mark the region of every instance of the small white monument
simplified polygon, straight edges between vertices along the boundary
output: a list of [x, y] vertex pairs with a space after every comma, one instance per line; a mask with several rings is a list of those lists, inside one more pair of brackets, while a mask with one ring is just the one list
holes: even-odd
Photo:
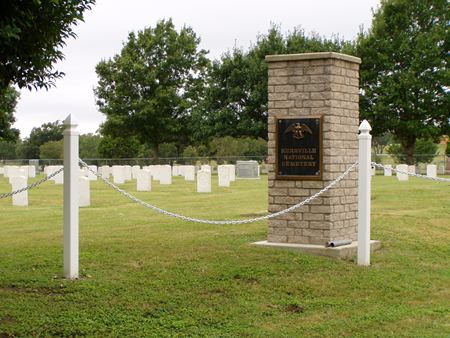
[[428, 164], [427, 167], [427, 176], [435, 178], [437, 177], [437, 166], [432, 164]]
[[[408, 181], [408, 174], [404, 174], [404, 173], [397, 172], [397, 179], [400, 181]], [[400, 164], [396, 166], [396, 169], [399, 170], [406, 172], [408, 172], [408, 165], [404, 164]]]
[[201, 165], [201, 170], [203, 171], [207, 171], [211, 172], [211, 166], [209, 165]]
[[201, 170], [197, 172], [197, 192], [204, 193], [210, 193], [211, 191], [211, 171], [205, 170]]
[[26, 167], [28, 168], [28, 177], [31, 178], [35, 178], [36, 176], [36, 167], [34, 165], [30, 165]]
[[227, 165], [227, 166], [229, 170], [229, 177], [231, 182], [235, 181], [236, 179], [236, 175], [235, 173], [236, 169], [235, 165]]
[[79, 207], [89, 207], [90, 205], [90, 180], [89, 178], [84, 176], [80, 176], [79, 179]]
[[151, 191], [151, 174], [149, 170], [142, 169], [137, 172], [137, 191]]
[[230, 185], [230, 170], [228, 166], [226, 165], [219, 165], [218, 168], [218, 186], [223, 187], [229, 187]]
[[392, 165], [385, 165], [384, 172], [384, 176], [392, 176]]
[[97, 176], [98, 170], [96, 165], [89, 165], [88, 167], [92, 170], [88, 170], [86, 167], [87, 173], [87, 178], [90, 180], [96, 181], [97, 180]]
[[[15, 194], [12, 197], [13, 206], [28, 206], [28, 190], [25, 190], [25, 191]], [[12, 192], [26, 187], [27, 185], [27, 178], [24, 176], [14, 176], [16, 177], [11, 177]]]
[[191, 165], [186, 165], [184, 168], [184, 179], [187, 181], [195, 181], [195, 166]]
[[129, 181], [132, 180], [132, 170], [131, 166], [127, 165], [125, 165], [124, 167], [123, 165], [124, 171], [124, 179], [125, 181]]
[[114, 165], [112, 168], [113, 180], [114, 183], [117, 184], [121, 184], [125, 183], [125, 179], [124, 172], [125, 171], [123, 166]]
[[108, 166], [101, 166], [99, 169], [99, 173], [100, 173], [102, 178], [105, 179], [109, 179], [109, 177], [111, 172], [111, 168]]
[[[53, 177], [55, 184], [62, 185], [64, 184], [64, 171], [61, 171]], [[58, 165], [52, 173], [61, 168], [63, 167]]]
[[139, 165], [135, 165], [131, 167], [132, 175], [132, 179], [137, 179], [138, 173], [141, 169]]
[[159, 178], [160, 184], [167, 185], [173, 184], [172, 183], [172, 169], [170, 165], [161, 165], [159, 169]]
[[408, 168], [407, 172], [408, 171], [410, 173], [415, 174], [416, 172], [416, 166], [414, 165], [409, 165]]

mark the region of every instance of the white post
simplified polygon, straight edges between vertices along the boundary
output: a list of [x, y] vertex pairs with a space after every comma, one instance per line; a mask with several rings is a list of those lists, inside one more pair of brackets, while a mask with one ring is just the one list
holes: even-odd
[[70, 114], [64, 121], [65, 129], [63, 133], [64, 137], [64, 276], [68, 279], [76, 279], [79, 275], [79, 198], [78, 194], [79, 190], [79, 133], [75, 130], [77, 125]]
[[360, 133], [358, 136], [359, 142], [359, 172], [358, 195], [358, 239], [357, 262], [358, 265], [370, 265], [370, 228], [371, 200], [370, 202], [371, 194], [371, 134], [370, 136], [371, 127], [367, 120], [364, 120], [360, 125], [359, 129]]

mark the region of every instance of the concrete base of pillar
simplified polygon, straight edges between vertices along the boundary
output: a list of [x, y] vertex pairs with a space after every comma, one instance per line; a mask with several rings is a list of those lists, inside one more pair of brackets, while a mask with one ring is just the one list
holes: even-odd
[[[251, 243], [254, 245], [270, 247], [286, 249], [300, 252], [305, 253], [336, 258], [346, 259], [356, 257], [357, 253], [357, 241], [350, 243], [352, 244], [331, 248], [333, 247], [326, 247], [322, 245], [300, 244], [288, 243], [279, 243], [269, 242], [267, 240]], [[371, 252], [372, 252], [381, 248], [381, 242], [377, 240], [371, 240], [370, 247], [371, 245]]]

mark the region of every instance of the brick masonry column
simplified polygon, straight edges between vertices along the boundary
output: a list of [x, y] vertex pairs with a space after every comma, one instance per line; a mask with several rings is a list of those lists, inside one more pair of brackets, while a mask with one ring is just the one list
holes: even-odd
[[[268, 157], [269, 211], [274, 212], [284, 209], [301, 201], [326, 186], [357, 160], [358, 154], [359, 100], [359, 69], [360, 59], [352, 56], [329, 52], [300, 54], [267, 56], [268, 73]], [[310, 203], [288, 214], [269, 220], [268, 242], [285, 243], [314, 244], [323, 245], [332, 240], [345, 239], [357, 240], [357, 183], [358, 175], [356, 169], [335, 187]], [[277, 179], [275, 174], [276, 148], [276, 118], [288, 118], [322, 117], [323, 127], [323, 165], [322, 180], [285, 179]]]

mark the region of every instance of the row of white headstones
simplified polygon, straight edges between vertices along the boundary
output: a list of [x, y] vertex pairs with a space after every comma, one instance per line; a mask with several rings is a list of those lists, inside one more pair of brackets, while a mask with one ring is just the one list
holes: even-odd
[[[197, 176], [197, 192], [202, 193], [208, 193], [212, 191], [211, 184], [211, 167], [208, 165], [202, 165], [200, 169], [196, 173], [196, 167], [192, 165], [180, 165], [176, 166], [164, 165], [152, 165], [143, 167], [126, 165], [122, 166], [106, 166], [89, 166], [90, 170], [86, 168], [80, 169], [79, 184], [79, 206], [82, 207], [90, 206], [90, 181], [97, 180], [97, 174], [108, 180], [112, 174], [114, 184], [123, 184], [132, 180], [136, 180], [136, 191], [151, 191], [152, 184], [152, 180], [158, 181], [162, 185], [168, 185], [172, 184], [172, 176], [183, 176], [186, 181], [195, 181]], [[28, 178], [33, 178], [37, 175], [34, 166], [6, 166], [0, 168], [0, 173], [9, 179], [11, 186], [11, 190], [15, 191], [26, 187], [28, 183]], [[217, 167], [218, 179], [218, 186], [223, 187], [230, 187], [230, 183], [236, 180], [234, 165], [220, 165]], [[12, 202], [14, 206], [28, 206], [28, 190], [12, 195]], [[59, 170], [63, 166], [45, 166], [44, 173], [48, 176]], [[61, 172], [51, 178], [56, 184], [63, 184], [64, 179], [63, 172]]]
[[[414, 165], [400, 164], [396, 166], [397, 170], [414, 174], [416, 173], [416, 168]], [[432, 164], [428, 164], [430, 165], [427, 165], [427, 171], [426, 175], [430, 177], [436, 178], [437, 176], [437, 166]], [[393, 176], [392, 165], [384, 165], [384, 176]], [[400, 181], [407, 181], [409, 177], [409, 175], [405, 173], [402, 173], [396, 172], [397, 179]], [[376, 175], [376, 169], [374, 166], [372, 169], [372, 175]]]

